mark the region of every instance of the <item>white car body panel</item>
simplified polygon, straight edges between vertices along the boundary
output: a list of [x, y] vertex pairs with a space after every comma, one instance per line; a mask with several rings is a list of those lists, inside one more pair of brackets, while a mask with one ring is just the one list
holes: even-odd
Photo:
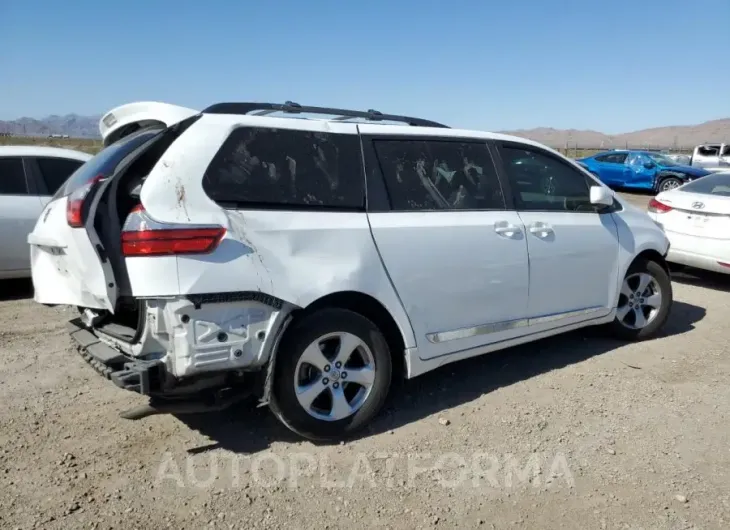
[[30, 249], [35, 302], [52, 305], [58, 304], [79, 306], [98, 309], [113, 310], [116, 299], [116, 289], [113, 283], [109, 285], [113, 276], [108, 264], [102, 264], [93, 246], [98, 242], [86, 229], [69, 227], [66, 220], [66, 211], [67, 197], [50, 202], [38, 220], [32, 233], [27, 236]]
[[[521, 320], [527, 312], [529, 277], [527, 248], [522, 224], [516, 212], [454, 212], [433, 213], [420, 212], [369, 213], [373, 237], [387, 270], [413, 326], [420, 359], [429, 359], [452, 353], [456, 349], [467, 349], [516, 337], [524, 331], [505, 323]], [[494, 230], [502, 225], [510, 225], [515, 231], [503, 237]]]
[[[51, 197], [38, 195], [0, 195], [0, 279], [29, 278], [31, 274], [30, 252], [27, 240], [28, 235], [32, 230], [41, 213]], [[85, 162], [91, 158], [89, 154], [75, 150], [44, 146], [0, 146], [0, 158], [60, 158]]]
[[[671, 243], [667, 259], [671, 262], [727, 274], [730, 273], [730, 197], [682, 191], [682, 187], [658, 195], [656, 199], [660, 202], [672, 207], [671, 211], [663, 213], [650, 213], [651, 217], [663, 227]], [[728, 174], [728, 183], [730, 183], [730, 174]]]
[[107, 112], [101, 119], [99, 123], [99, 131], [105, 146], [117, 140], [117, 132], [126, 127], [133, 124], [147, 125], [161, 124], [167, 127], [199, 113], [192, 109], [160, 102], [147, 101], [121, 105]]
[[[663, 230], [659, 227], [643, 209], [640, 209], [617, 195], [616, 200], [621, 203], [623, 210], [612, 214], [617, 226], [619, 241], [619, 273], [618, 278], [623, 279], [634, 260], [639, 254], [650, 251], [661, 256], [665, 256], [670, 246], [670, 242]], [[617, 281], [614, 301], [618, 300], [621, 285], [621, 281]]]
[[[608, 323], [614, 320], [622, 281], [637, 255], [648, 251], [662, 257], [667, 252], [669, 241], [659, 226], [642, 210], [611, 192], [623, 210], [600, 216], [605, 218], [610, 216], [615, 224], [618, 241], [618, 254], [614, 263], [616, 268], [615, 282], [606, 281], [607, 277], [594, 279], [606, 285], [607, 291], [593, 291], [594, 296], [608, 300], [606, 310], [565, 311], [543, 315], [535, 315], [521, 326], [521, 333], [502, 341], [489, 343], [469, 349], [457, 350], [447, 355], [431, 359], [422, 359], [419, 354], [423, 340], [419, 342], [418, 351], [406, 351], [406, 358], [409, 378], [415, 377], [450, 363], [519, 345], [589, 326]], [[553, 261], [546, 270], [537, 272], [543, 280], [550, 276], [564, 278], [563, 285], [569, 278], [575, 287], [575, 281], [585, 275], [585, 270], [571, 277], [561, 271], [562, 264]], [[571, 287], [565, 292], [552, 294], [561, 296], [560, 308], [573, 307], [578, 308], [585, 304], [585, 294], [576, 295], [573, 291], [577, 288]], [[603, 237], [601, 242], [589, 242], [594, 246], [611, 246], [610, 237]], [[571, 245], [577, 256], [582, 256], [581, 247]], [[603, 186], [596, 178], [589, 174], [596, 184]], [[545, 292], [550, 286], [538, 286]], [[550, 215], [556, 212], [547, 212], [540, 215]], [[587, 289], [591, 286], [586, 283], [582, 288]], [[598, 267], [611, 269], [604, 264]], [[528, 217], [523, 211], [520, 216]]]
[[26, 146], [20, 145], [10, 145], [8, 146], [0, 146], [0, 157], [32, 157], [55, 158], [66, 158], [85, 162], [93, 156], [84, 152], [70, 149], [48, 146], [38, 146], [30, 145]]
[[[530, 296], [528, 310], [529, 315], [535, 318], [570, 312], [580, 312], [576, 317], [585, 320], [587, 316], [604, 316], [613, 308], [615, 295], [614, 285], [618, 280], [618, 238], [616, 225], [610, 213], [602, 215], [585, 212], [518, 212], [527, 229], [527, 239], [530, 262]], [[601, 289], [595, 288], [602, 283], [605, 287]]]
[[[608, 214], [498, 211], [392, 212], [385, 213], [294, 211], [220, 208], [203, 190], [202, 176], [232, 129], [243, 125], [347, 134], [392, 135], [396, 126], [256, 116], [208, 114], [198, 120], [160, 157], [141, 188], [140, 200], [148, 216], [159, 223], [183, 225], [220, 225], [228, 232], [212, 254], [126, 258], [133, 296], [148, 299], [145, 335], [137, 345], [129, 346], [107, 336], [102, 339], [134, 357], [165, 350], [167, 370], [179, 378], [199, 373], [262, 366], [288, 310], [305, 307], [328, 295], [352, 291], [372, 297], [391, 314], [404, 341], [407, 377], [413, 377], [450, 362], [589, 325], [612, 321], [622, 278], [636, 256], [647, 249], [663, 256], [669, 244], [661, 229], [643, 212], [620, 200], [624, 210]], [[65, 303], [114, 311], [114, 295], [108, 271], [95, 256], [93, 238], [77, 242], [75, 229], [44, 229], [41, 222], [34, 233], [34, 282], [37, 273], [43, 303]], [[407, 127], [408, 135], [505, 140], [547, 149], [536, 142], [498, 134], [450, 129]], [[62, 262], [42, 251], [43, 246], [78, 253], [77, 257], [91, 262], [82, 283], [63, 270]], [[168, 118], [145, 104], [147, 111], [127, 114], [151, 121], [181, 120], [197, 113], [187, 108]], [[255, 299], [226, 300], [225, 293], [254, 293], [282, 301], [275, 309]], [[198, 307], [187, 298], [222, 293], [221, 299]], [[62, 200], [49, 206], [49, 220], [61, 223]], [[530, 230], [535, 223], [547, 223], [554, 233], [545, 238]], [[222, 332], [230, 338], [221, 345], [214, 338]], [[506, 226], [515, 228], [498, 234], [496, 228]], [[181, 314], [191, 317], [189, 323], [181, 324]], [[124, 112], [111, 111], [119, 122]]]
[[29, 251], [26, 239], [27, 234], [31, 232], [43, 208], [43, 203], [39, 196], [0, 196], [0, 279], [4, 279], [29, 276]]

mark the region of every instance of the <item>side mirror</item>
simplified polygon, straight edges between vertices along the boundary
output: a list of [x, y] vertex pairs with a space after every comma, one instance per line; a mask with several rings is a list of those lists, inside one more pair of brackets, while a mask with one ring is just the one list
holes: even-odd
[[590, 203], [594, 205], [609, 206], [613, 205], [614, 199], [613, 193], [607, 187], [601, 186], [590, 186]]
[[643, 164], [645, 169], [652, 169], [657, 166], [656, 165], [654, 162], [648, 161]]

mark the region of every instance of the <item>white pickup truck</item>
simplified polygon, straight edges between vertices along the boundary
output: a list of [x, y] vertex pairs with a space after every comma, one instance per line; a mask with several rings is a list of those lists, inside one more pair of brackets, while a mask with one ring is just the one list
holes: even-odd
[[730, 171], [730, 144], [726, 143], [709, 143], [696, 146], [690, 160], [690, 165], [694, 167], [700, 167], [712, 172], [726, 171]]

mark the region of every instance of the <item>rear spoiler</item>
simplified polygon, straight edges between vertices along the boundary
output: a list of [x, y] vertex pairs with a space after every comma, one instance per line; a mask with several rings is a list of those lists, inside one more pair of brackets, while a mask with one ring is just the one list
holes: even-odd
[[175, 105], [159, 102], [134, 102], [114, 108], [103, 115], [99, 123], [99, 130], [105, 147], [126, 136], [140, 129], [155, 126], [168, 127], [189, 117], [199, 114], [199, 111]]

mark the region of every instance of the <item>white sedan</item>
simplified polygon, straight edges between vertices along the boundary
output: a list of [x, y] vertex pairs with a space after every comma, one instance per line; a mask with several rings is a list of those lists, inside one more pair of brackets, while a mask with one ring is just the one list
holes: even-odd
[[723, 273], [730, 274], [730, 172], [723, 172], [706, 176], [672, 190], [661, 193], [649, 202], [649, 214], [665, 231], [671, 244], [667, 260], [674, 263]]
[[92, 158], [90, 154], [73, 150], [41, 146], [0, 146], [0, 279], [26, 278], [31, 276], [30, 257], [30, 250], [27, 239], [41, 213], [58, 189], [76, 169]]

